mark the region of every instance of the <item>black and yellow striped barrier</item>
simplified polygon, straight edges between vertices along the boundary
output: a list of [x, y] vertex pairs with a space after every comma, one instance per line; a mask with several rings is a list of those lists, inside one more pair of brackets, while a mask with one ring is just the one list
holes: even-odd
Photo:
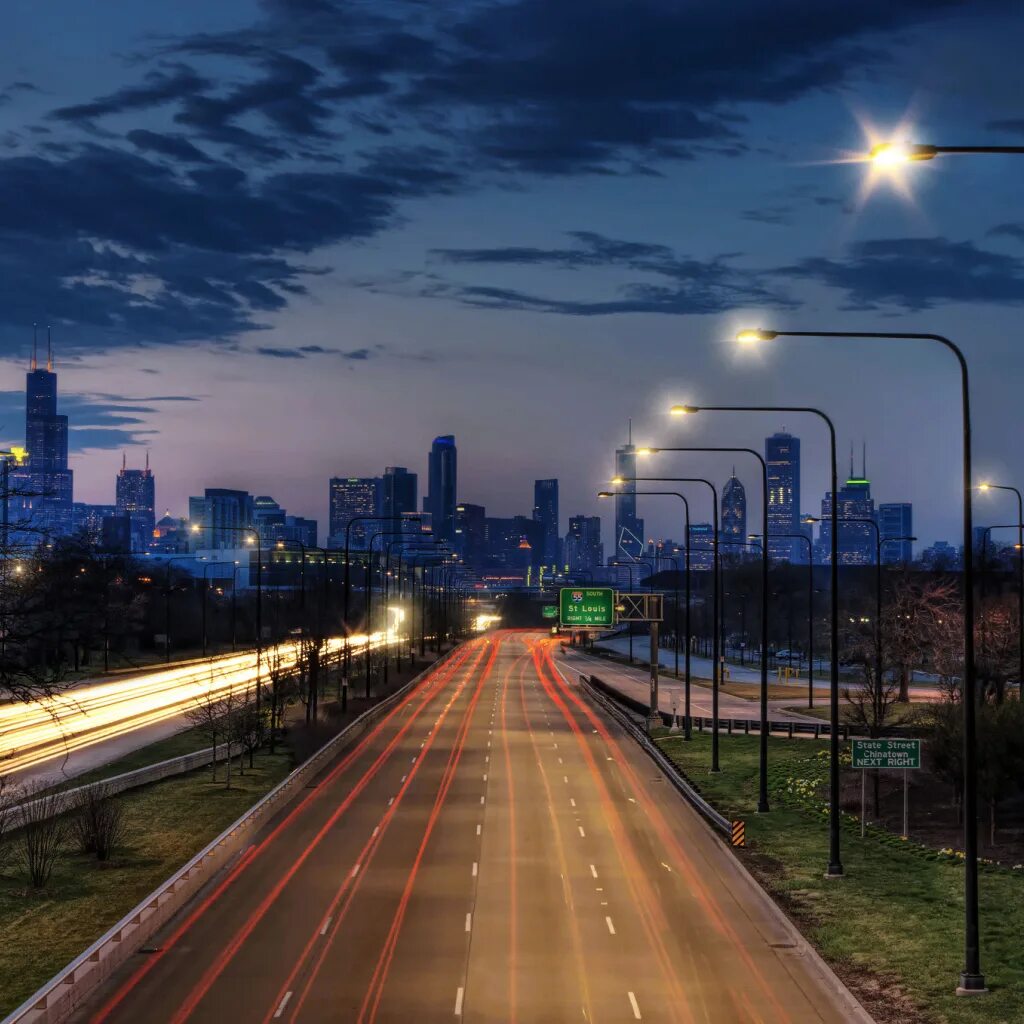
[[742, 821], [733, 821], [731, 824], [731, 845], [734, 847], [745, 847], [745, 823]]

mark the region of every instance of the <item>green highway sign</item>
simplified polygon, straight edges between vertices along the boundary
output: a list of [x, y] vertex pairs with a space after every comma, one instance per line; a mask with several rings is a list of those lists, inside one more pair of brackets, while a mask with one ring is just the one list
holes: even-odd
[[542, 606], [542, 617], [545, 619], [554, 619], [558, 618], [559, 612], [559, 607], [556, 605], [546, 605], [548, 604]]
[[615, 620], [615, 594], [613, 588], [560, 588], [559, 617], [562, 627], [611, 627]]
[[921, 767], [921, 739], [853, 739], [851, 742], [853, 767], [863, 769], [896, 769], [903, 768], [917, 769]]

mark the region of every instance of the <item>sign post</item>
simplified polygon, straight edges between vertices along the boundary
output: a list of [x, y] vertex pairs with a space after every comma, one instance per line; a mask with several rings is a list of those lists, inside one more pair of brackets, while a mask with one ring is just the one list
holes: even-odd
[[861, 818], [861, 837], [865, 832], [865, 815], [866, 769], [902, 769], [904, 785], [903, 822], [902, 838], [907, 838], [909, 830], [909, 783], [908, 770], [921, 768], [921, 739], [899, 739], [887, 738], [883, 739], [853, 739], [851, 743], [852, 767], [863, 770], [861, 792], [862, 799]]

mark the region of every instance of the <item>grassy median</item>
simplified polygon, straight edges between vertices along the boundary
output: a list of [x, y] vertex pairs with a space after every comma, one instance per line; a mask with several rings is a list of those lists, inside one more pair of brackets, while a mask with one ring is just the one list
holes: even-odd
[[954, 857], [946, 857], [875, 828], [861, 841], [857, 820], [844, 818], [842, 839], [845, 879], [826, 881], [823, 876], [828, 852], [827, 815], [823, 813], [827, 744], [806, 740], [770, 740], [770, 815], [756, 815], [758, 737], [721, 736], [721, 775], [709, 775], [710, 739], [705, 733], [687, 743], [675, 737], [662, 738], [659, 743], [708, 799], [730, 818], [742, 818], [746, 824], [747, 847], [741, 854], [745, 863], [881, 1023], [1010, 1024], [1024, 1020], [1024, 872], [985, 866], [981, 868], [982, 964], [991, 993], [964, 1000], [953, 995], [962, 962], [963, 869]]
[[18, 841], [15, 835], [0, 848], [0, 925], [0, 1017], [12, 1010], [96, 939], [284, 777], [292, 767], [292, 756], [287, 750], [274, 755], [259, 753], [253, 770], [232, 771], [232, 789], [225, 789], [223, 767], [215, 784], [207, 768], [124, 793], [128, 832], [124, 844], [107, 863], [70, 851], [63, 854], [46, 888], [38, 893], [28, 888], [18, 864]]

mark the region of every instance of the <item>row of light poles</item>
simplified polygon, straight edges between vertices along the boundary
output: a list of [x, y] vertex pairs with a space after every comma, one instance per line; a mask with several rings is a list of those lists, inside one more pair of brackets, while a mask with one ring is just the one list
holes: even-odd
[[[970, 395], [968, 367], [962, 352], [951, 340], [938, 334], [899, 332], [785, 331], [758, 329], [739, 332], [737, 341], [744, 344], [764, 343], [787, 337], [839, 340], [868, 340], [925, 341], [943, 346], [957, 360], [961, 389], [964, 613], [963, 725], [965, 886], [965, 958], [958, 991], [966, 994], [986, 989], [980, 967], [978, 920], [976, 690], [974, 643], [974, 590]], [[844, 872], [841, 856], [839, 789], [839, 702], [838, 479], [835, 428], [831, 419], [823, 410], [809, 406], [674, 406], [670, 412], [678, 417], [704, 411], [743, 413], [805, 413], [817, 416], [827, 427], [829, 440], [831, 505], [830, 510], [830, 676], [829, 699], [830, 742], [829, 775], [829, 849], [826, 878], [841, 878]], [[767, 810], [766, 787], [767, 753], [767, 643], [764, 634], [768, 613], [763, 609], [762, 619], [761, 708], [759, 792], [759, 810]], [[637, 449], [640, 455], [669, 451], [689, 452], [731, 451], [735, 449], [659, 447]], [[712, 686], [715, 705], [719, 683], [718, 630], [716, 621]], [[681, 478], [636, 477], [615, 479], [616, 484], [670, 480], [677, 483]], [[718, 770], [717, 752], [713, 738], [712, 770]], [[764, 543], [762, 565], [767, 568], [768, 544]], [[716, 522], [714, 528], [717, 539], [717, 495], [713, 491]], [[881, 535], [875, 549], [880, 564]], [[881, 630], [880, 616], [876, 615], [876, 630]], [[720, 596], [716, 592], [714, 600], [717, 612]], [[717, 583], [718, 553], [716, 549], [715, 572]], [[767, 599], [767, 585], [763, 587], [762, 598]], [[1019, 517], [1024, 532], [1024, 514]], [[765, 523], [761, 533], [769, 534]], [[875, 641], [880, 652], [880, 636]], [[880, 582], [876, 590], [880, 600]]]

